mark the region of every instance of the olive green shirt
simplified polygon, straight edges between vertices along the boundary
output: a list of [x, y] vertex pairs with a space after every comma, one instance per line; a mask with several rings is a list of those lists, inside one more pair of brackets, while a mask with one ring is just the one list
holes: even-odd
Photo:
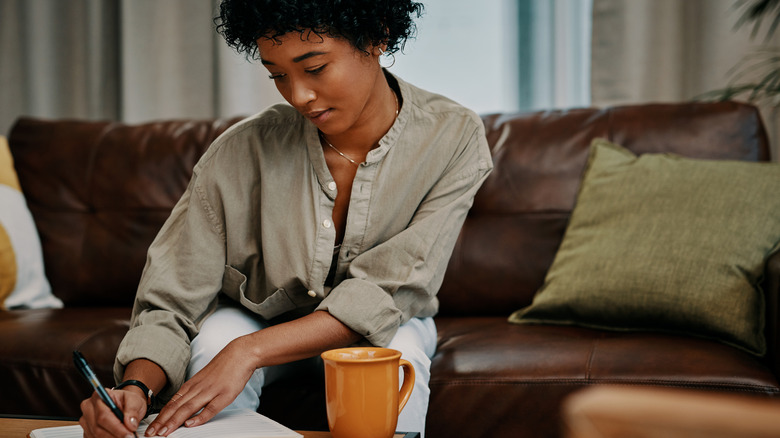
[[433, 316], [438, 310], [437, 293], [461, 227], [477, 191], [493, 166], [480, 117], [448, 99], [422, 90], [391, 76], [390, 81], [397, 80], [404, 103], [394, 125], [359, 167], [353, 182], [345, 233], [338, 255], [333, 288], [324, 286], [334, 255], [336, 231], [331, 217], [337, 188], [326, 164], [316, 127], [288, 105], [276, 105], [231, 127], [212, 144], [194, 168], [192, 180], [150, 248], [132, 314], [131, 328], [119, 348], [114, 374], [120, 379], [128, 362], [138, 358], [147, 358], [164, 368], [170, 383], [161, 396], [169, 396], [183, 383], [190, 358], [189, 341], [198, 334], [200, 323], [214, 310], [219, 299], [230, 299], [266, 319], [323, 309], [375, 345], [384, 346], [391, 340], [399, 326], [411, 318]]

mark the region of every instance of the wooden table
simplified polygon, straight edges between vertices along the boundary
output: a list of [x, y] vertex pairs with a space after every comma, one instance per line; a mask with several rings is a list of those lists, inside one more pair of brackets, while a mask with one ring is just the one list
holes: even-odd
[[[39, 419], [13, 418], [4, 418], [0, 417], [0, 438], [25, 438], [32, 430], [40, 428], [62, 426], [78, 424], [74, 421], [53, 420]], [[296, 431], [301, 434], [306, 438], [331, 438], [330, 432], [310, 431]], [[404, 438], [405, 434], [396, 434], [394, 438]]]
[[25, 419], [9, 418], [0, 418], [0, 438], [25, 438], [32, 430], [40, 428], [62, 426], [73, 424], [77, 424], [77, 422], [56, 420]]

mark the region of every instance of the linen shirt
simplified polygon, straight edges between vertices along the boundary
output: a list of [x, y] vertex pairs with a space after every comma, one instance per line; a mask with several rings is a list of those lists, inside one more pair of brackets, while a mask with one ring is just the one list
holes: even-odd
[[328, 169], [316, 126], [287, 104], [276, 105], [233, 126], [215, 140], [196, 165], [188, 187], [150, 247], [133, 310], [130, 329], [119, 348], [114, 372], [119, 381], [126, 365], [134, 359], [147, 358], [162, 367], [170, 382], [161, 395], [168, 398], [183, 383], [190, 356], [189, 342], [220, 299], [230, 299], [266, 319], [326, 311], [376, 346], [386, 346], [399, 326], [411, 318], [433, 316], [439, 307], [436, 296], [458, 235], [475, 194], [493, 166], [481, 119], [473, 112], [441, 96], [429, 93], [390, 75], [388, 80], [397, 82], [404, 102], [394, 124], [357, 170], [352, 187], [345, 233], [336, 260], [334, 287], [324, 286], [334, 255], [336, 232], [332, 217], [337, 186]]

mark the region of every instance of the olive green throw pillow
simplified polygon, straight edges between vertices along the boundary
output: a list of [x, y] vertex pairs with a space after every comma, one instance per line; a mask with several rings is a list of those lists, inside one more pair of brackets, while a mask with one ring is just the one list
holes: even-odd
[[780, 165], [773, 163], [757, 163], [692, 159], [666, 154], [646, 154], [638, 156], [620, 146], [596, 139], [592, 144], [587, 168], [565, 236], [544, 283], [530, 306], [512, 313], [509, 322], [563, 324], [615, 330], [644, 330], [682, 333], [716, 339], [758, 355], [765, 354], [764, 321], [764, 297], [759, 285], [767, 257], [777, 250], [780, 240]]

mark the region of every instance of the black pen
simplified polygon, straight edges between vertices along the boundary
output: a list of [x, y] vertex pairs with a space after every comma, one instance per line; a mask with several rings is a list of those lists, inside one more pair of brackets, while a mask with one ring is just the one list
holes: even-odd
[[124, 424], [124, 416], [122, 411], [118, 407], [102, 385], [82, 354], [77, 349], [73, 353], [73, 359], [76, 366], [80, 372], [88, 381], [101, 398], [120, 421]]

